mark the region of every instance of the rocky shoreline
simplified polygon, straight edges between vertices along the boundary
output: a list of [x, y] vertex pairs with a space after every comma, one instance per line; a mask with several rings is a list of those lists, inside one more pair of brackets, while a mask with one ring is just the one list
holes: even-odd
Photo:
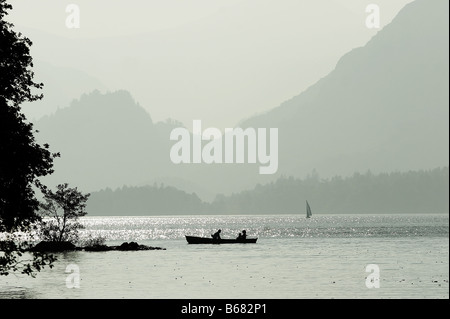
[[67, 242], [53, 242], [41, 241], [30, 249], [30, 251], [41, 252], [53, 252], [76, 251], [91, 251], [95, 252], [106, 251], [132, 251], [155, 250], [166, 250], [165, 248], [159, 247], [154, 247], [145, 245], [141, 245], [135, 242], [125, 242], [118, 246], [97, 245], [82, 247], [76, 247], [73, 243]]

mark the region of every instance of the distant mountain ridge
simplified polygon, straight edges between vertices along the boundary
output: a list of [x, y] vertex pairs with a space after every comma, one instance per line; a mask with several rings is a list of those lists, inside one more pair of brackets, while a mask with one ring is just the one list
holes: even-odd
[[338, 174], [348, 175], [355, 171], [373, 170], [377, 172], [434, 167], [448, 164], [449, 67], [448, 60], [448, 1], [438, 0], [417, 0], [403, 8], [395, 19], [375, 36], [363, 47], [355, 49], [343, 56], [337, 64], [335, 70], [302, 93], [265, 114], [244, 121], [241, 126], [266, 127], [280, 127], [280, 166], [285, 174], [294, 174], [298, 176], [315, 168], [323, 175]]
[[152, 149], [155, 153], [160, 154], [161, 138], [149, 114], [133, 100], [130, 94], [125, 91], [117, 91], [113, 93], [101, 94], [98, 90], [88, 94], [84, 95], [78, 100], [74, 100], [70, 107], [59, 109], [54, 115], [46, 116], [36, 123], [36, 128], [40, 131], [38, 138], [49, 143], [52, 149], [61, 153], [61, 158], [55, 161], [55, 174], [48, 179], [60, 182], [65, 179], [90, 191], [101, 188], [136, 184], [146, 180], [141, 178], [143, 169], [153, 173], [159, 168], [155, 167], [158, 163], [147, 149]]
[[35, 127], [39, 132], [37, 136], [38, 141], [49, 144], [52, 151], [61, 153], [61, 157], [56, 159], [54, 165], [55, 173], [44, 178], [44, 182], [51, 186], [61, 183], [68, 182], [89, 192], [107, 188], [118, 188], [124, 186], [140, 186], [164, 183], [189, 192], [198, 192], [202, 197], [212, 199], [216, 194], [198, 181], [186, 175], [195, 176], [193, 172], [197, 167], [177, 166], [170, 161], [169, 153], [172, 142], [168, 139], [173, 128], [183, 126], [180, 122], [169, 119], [164, 122], [154, 123], [150, 115], [136, 102], [128, 91], [122, 90], [104, 93], [96, 90], [73, 101], [69, 107], [58, 109], [53, 115], [45, 116], [35, 123]]
[[64, 67], [57, 67], [47, 62], [36, 59], [34, 62], [33, 70], [35, 73], [34, 79], [38, 82], [43, 82], [44, 86], [42, 92], [44, 96], [44, 100], [35, 101], [31, 103], [28, 102], [21, 106], [25, 115], [31, 120], [37, 120], [42, 118], [46, 114], [53, 114], [57, 109], [67, 107], [73, 99], [77, 98], [83, 94], [89, 92], [96, 90], [100, 90], [104, 91], [107, 87], [100, 81], [92, 76], [76, 69]]
[[[100, 79], [110, 90], [123, 89], [130, 90], [135, 98], [146, 107], [153, 118], [159, 120], [172, 116], [188, 125], [192, 118], [207, 114], [212, 121], [232, 125], [242, 117], [252, 114], [254, 110], [269, 109], [328, 72], [342, 53], [365, 42], [375, 31], [363, 27], [359, 16], [334, 0], [314, 1], [285, 0], [281, 3], [265, 0], [253, 1], [219, 1], [228, 4], [202, 18], [168, 28], [152, 29], [156, 21], [150, 18], [160, 10], [148, 12], [147, 19], [152, 20], [141, 23], [128, 14], [140, 8], [158, 8], [158, 4], [152, 5], [144, 1], [123, 9], [123, 19], [119, 18], [112, 30], [101, 24], [111, 20], [114, 14], [108, 9], [96, 19], [85, 17], [82, 27], [76, 30], [64, 28], [64, 12], [54, 31], [46, 32], [24, 26], [19, 29], [33, 41], [33, 58], [47, 61], [58, 66], [70, 66]], [[128, 34], [114, 33], [107, 36], [94, 36], [99, 27], [109, 33], [116, 28], [122, 31], [133, 25], [142, 25], [137, 32]], [[64, 88], [76, 87], [84, 84], [87, 79], [77, 79]], [[331, 20], [334, 25], [332, 34], [325, 27]], [[179, 12], [170, 16], [170, 21], [184, 15]], [[316, 52], [332, 45], [334, 50], [323, 50], [319, 56]], [[183, 7], [185, 2], [181, 1], [170, 8]], [[18, 5], [18, 10], [29, 10], [27, 5]], [[217, 2], [200, 0], [212, 6], [216, 7]], [[82, 8], [89, 15], [91, 3]], [[215, 112], [216, 109], [227, 109], [227, 112]], [[40, 78], [44, 83], [52, 81], [48, 79]], [[91, 32], [89, 24], [96, 24]], [[384, 20], [392, 19], [390, 13]], [[91, 92], [92, 88], [78, 94]], [[285, 77], [285, 81], [277, 81], [281, 77]], [[62, 82], [66, 83], [66, 78], [61, 77]], [[410, 0], [397, 0], [403, 3]], [[308, 62], [315, 57], [313, 63]]]
[[324, 178], [337, 175], [348, 176], [357, 171], [388, 172], [425, 169], [448, 166], [448, 101], [448, 2], [444, 0], [417, 0], [404, 8], [395, 19], [368, 42], [366, 46], [355, 49], [343, 56], [337, 64], [335, 70], [299, 95], [268, 112], [241, 122], [241, 127], [275, 127], [279, 129], [279, 169], [276, 175], [260, 176], [255, 166], [243, 164], [211, 165], [202, 164], [176, 165], [170, 162], [169, 153], [172, 143], [169, 139], [170, 130], [182, 124], [173, 121], [154, 123], [148, 113], [134, 101], [130, 93], [123, 91], [106, 93], [94, 92], [74, 101], [70, 107], [59, 110], [53, 115], [36, 122], [36, 128], [40, 130], [38, 139], [50, 144], [52, 151], [61, 151], [62, 158], [55, 160], [55, 173], [47, 179], [52, 183], [69, 182], [90, 192], [109, 187], [115, 189], [123, 186], [152, 185], [155, 181], [174, 186], [189, 193], [196, 192], [201, 199], [211, 198], [220, 193], [227, 195], [275, 181], [282, 175], [303, 178], [315, 169]]

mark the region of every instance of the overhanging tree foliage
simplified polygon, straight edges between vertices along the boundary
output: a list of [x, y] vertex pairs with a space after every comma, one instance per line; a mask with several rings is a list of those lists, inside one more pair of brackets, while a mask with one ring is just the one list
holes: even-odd
[[49, 255], [41, 254], [35, 254], [32, 260], [28, 263], [18, 259], [27, 248], [26, 242], [15, 242], [15, 238], [10, 235], [17, 231], [26, 232], [30, 230], [32, 224], [40, 219], [37, 213], [39, 203], [35, 196], [35, 187], [40, 187], [39, 178], [52, 173], [53, 159], [60, 155], [51, 153], [47, 144], [41, 146], [35, 141], [33, 125], [26, 120], [20, 106], [23, 102], [31, 102], [42, 98], [42, 94], [34, 94], [33, 90], [42, 89], [43, 83], [34, 83], [33, 78], [34, 74], [31, 69], [33, 65], [29, 49], [32, 43], [29, 39], [13, 31], [13, 24], [5, 21], [5, 17], [13, 7], [4, 0], [0, 0], [0, 233], [9, 234], [4, 241], [0, 243], [0, 274], [5, 275], [12, 271], [22, 270], [23, 273], [31, 274], [52, 260]]

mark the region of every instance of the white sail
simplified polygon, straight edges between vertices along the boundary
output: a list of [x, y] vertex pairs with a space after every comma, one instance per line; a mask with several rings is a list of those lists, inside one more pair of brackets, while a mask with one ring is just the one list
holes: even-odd
[[311, 208], [310, 207], [308, 202], [306, 200], [306, 205], [307, 213], [306, 217], [309, 218], [312, 216]]

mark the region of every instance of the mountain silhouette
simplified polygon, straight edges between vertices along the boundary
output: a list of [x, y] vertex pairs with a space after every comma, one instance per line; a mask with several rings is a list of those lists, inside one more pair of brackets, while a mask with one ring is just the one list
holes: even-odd
[[156, 171], [158, 158], [152, 157], [152, 151], [156, 154], [161, 153], [158, 134], [149, 114], [134, 101], [129, 93], [125, 91], [103, 94], [97, 90], [72, 102], [70, 107], [60, 109], [52, 115], [44, 117], [36, 123], [36, 127], [39, 131], [38, 138], [48, 142], [54, 150], [61, 152], [61, 158], [55, 162], [55, 174], [48, 179], [57, 183], [66, 180], [89, 191], [107, 187], [117, 187], [125, 185], [133, 185], [142, 181], [143, 170]]
[[252, 188], [258, 183], [262, 184], [276, 180], [282, 175], [302, 178], [315, 170], [323, 177], [348, 176], [356, 172], [364, 172], [370, 169], [373, 173], [427, 169], [448, 166], [449, 85], [448, 68], [448, 2], [444, 0], [418, 0], [405, 6], [389, 25], [382, 29], [364, 46], [350, 51], [339, 60], [334, 70], [297, 96], [266, 113], [241, 121], [239, 127], [279, 128], [279, 171], [273, 175], [259, 175], [257, 166], [245, 164], [201, 164], [175, 165], [170, 161], [169, 153], [172, 143], [169, 139], [170, 130], [183, 124], [173, 121], [154, 123], [148, 113], [125, 90], [103, 94], [97, 91], [83, 96], [68, 107], [36, 122], [36, 128], [40, 130], [38, 138], [50, 144], [52, 151], [61, 151], [61, 158], [55, 161], [55, 173], [48, 178], [51, 183], [69, 182], [90, 192], [108, 187], [115, 189], [124, 185], [135, 186], [152, 185], [155, 181], [178, 187], [188, 193], [196, 192], [201, 199], [211, 199], [218, 193], [229, 194]]
[[106, 89], [105, 85], [100, 81], [94, 77], [84, 72], [77, 69], [66, 67], [58, 67], [45, 61], [35, 59], [33, 67], [36, 81], [44, 83], [42, 92], [45, 98], [41, 100], [30, 103], [24, 103], [22, 106], [24, 113], [30, 120], [37, 120], [41, 118], [45, 115], [49, 115], [53, 113], [59, 108], [63, 108], [69, 106], [72, 100], [79, 97], [86, 92], [90, 92], [96, 89], [102, 91]]
[[[309, 1], [285, 0], [281, 3], [265, 0], [256, 1], [236, 1], [201, 18], [166, 28], [154, 29], [154, 20], [144, 24], [136, 33], [101, 35], [90, 29], [88, 25], [97, 22], [85, 20], [81, 28], [74, 30], [63, 28], [49, 32], [23, 27], [22, 31], [33, 40], [33, 57], [60, 66], [70, 66], [100, 79], [106, 88], [115, 89], [122, 88], [132, 91], [133, 97], [147, 109], [156, 121], [172, 117], [188, 125], [194, 118], [205, 117], [213, 121], [212, 125], [221, 127], [231, 125], [258, 110], [267, 110], [307, 87], [314, 81], [330, 71], [339, 57], [348, 50], [364, 43], [375, 31], [364, 27], [361, 17], [335, 1]], [[129, 10], [119, 20], [122, 25], [136, 25], [136, 19], [129, 15], [138, 8], [146, 9], [159, 6], [141, 2]], [[110, 21], [116, 13], [99, 15], [99, 21]], [[391, 14], [385, 13], [382, 20], [389, 21]], [[71, 85], [76, 86], [84, 82], [74, 81]], [[150, 19], [155, 12], [149, 12]], [[98, 30], [98, 24], [92, 28]], [[43, 77], [43, 83], [49, 82]]]
[[170, 160], [169, 153], [172, 142], [168, 139], [173, 128], [183, 126], [180, 122], [168, 119], [164, 122], [154, 123], [151, 117], [133, 98], [129, 92], [124, 90], [102, 93], [97, 90], [72, 101], [69, 107], [58, 109], [53, 115], [45, 116], [36, 122], [35, 126], [38, 131], [37, 140], [47, 142], [53, 151], [61, 153], [61, 157], [56, 160], [54, 165], [55, 173], [43, 179], [50, 187], [68, 181], [72, 184], [90, 192], [106, 188], [114, 189], [125, 186], [143, 186], [163, 183], [174, 186], [189, 193], [196, 192], [203, 197], [211, 199], [215, 194], [207, 187], [202, 185], [192, 178], [194, 167], [181, 167], [173, 164]]
[[375, 172], [430, 168], [448, 165], [449, 90], [449, 30], [448, 0], [418, 0], [405, 6], [388, 26], [380, 31], [363, 47], [352, 50], [341, 58], [332, 72], [302, 93], [265, 114], [251, 118], [241, 123], [242, 127], [278, 127], [280, 138], [280, 172], [301, 177], [315, 169], [322, 175], [329, 176], [336, 174], [348, 175], [356, 171], [365, 171], [369, 169]]

